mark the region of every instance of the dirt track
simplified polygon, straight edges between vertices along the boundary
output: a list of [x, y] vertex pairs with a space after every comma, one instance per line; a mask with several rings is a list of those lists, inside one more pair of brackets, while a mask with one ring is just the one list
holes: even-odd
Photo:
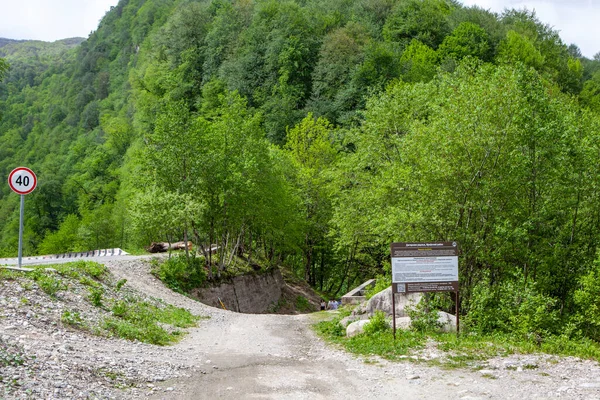
[[[149, 273], [148, 261], [132, 258], [127, 260], [105, 262], [117, 279], [127, 278], [126, 289], [137, 291], [210, 318], [202, 320], [176, 345], [163, 347], [94, 335], [61, 325], [61, 312], [70, 307], [81, 309], [82, 314], [97, 313], [98, 309], [84, 300], [86, 292], [63, 291], [53, 300], [39, 290], [21, 287], [17, 281], [0, 281], [0, 345], [18, 348], [29, 360], [23, 364], [0, 363], [0, 399], [71, 399], [75, 398], [160, 399], [381, 399], [569, 399], [600, 399], [600, 368], [596, 362], [565, 358], [526, 355], [494, 359], [481, 364], [482, 370], [446, 370], [414, 362], [391, 363], [374, 357], [356, 357], [326, 344], [317, 337], [310, 326], [322, 313], [292, 316], [239, 314], [207, 306], [167, 289]], [[422, 356], [430, 360], [440, 356], [439, 350], [432, 346], [424, 350]]]
[[[162, 382], [160, 390], [154, 390], [150, 398], [157, 399], [419, 399], [544, 399], [549, 398], [600, 399], [600, 369], [595, 363], [569, 359], [557, 359], [540, 356], [516, 356], [509, 359], [489, 360], [490, 371], [446, 370], [410, 362], [393, 363], [373, 358], [357, 358], [323, 343], [310, 328], [315, 316], [307, 315], [291, 316], [238, 314], [208, 307], [172, 292], [164, 287], [145, 271], [142, 264], [130, 265], [120, 263], [110, 266], [114, 273], [125, 277], [140, 290], [203, 315], [210, 315], [211, 319], [204, 321], [181, 342], [170, 349], [174, 360], [192, 366], [189, 376]], [[537, 368], [521, 368], [533, 365]]]

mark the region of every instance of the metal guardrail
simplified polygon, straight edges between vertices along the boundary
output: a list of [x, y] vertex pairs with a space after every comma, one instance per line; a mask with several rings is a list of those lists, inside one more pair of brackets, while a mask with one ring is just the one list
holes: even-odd
[[[119, 248], [113, 248], [111, 249], [106, 249], [92, 250], [85, 252], [72, 252], [60, 254], [43, 255], [37, 256], [25, 257], [21, 258], [25, 261], [45, 260], [60, 259], [69, 259], [98, 257], [128, 255], [130, 254]], [[0, 258], [0, 263], [8, 261], [12, 261], [16, 258]]]

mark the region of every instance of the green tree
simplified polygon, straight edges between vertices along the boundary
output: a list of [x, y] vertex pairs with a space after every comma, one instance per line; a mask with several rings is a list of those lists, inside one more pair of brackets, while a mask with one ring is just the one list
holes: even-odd
[[400, 59], [400, 62], [402, 70], [402, 77], [405, 81], [412, 82], [426, 82], [432, 79], [436, 73], [438, 61], [438, 54], [432, 49], [417, 40], [413, 40], [403, 53]]
[[7, 70], [8, 70], [9, 66], [5, 59], [1, 58], [0, 59], [0, 81], [2, 81]]
[[[57, 231], [46, 234], [43, 240], [38, 247], [38, 252], [41, 254], [58, 254], [82, 250], [80, 243], [79, 233], [80, 221], [76, 215], [70, 214], [64, 220]], [[92, 250], [91, 248], [86, 250]]]
[[450, 58], [458, 61], [468, 56], [471, 56], [488, 62], [491, 58], [490, 46], [488, 36], [484, 29], [477, 25], [469, 22], [463, 22], [449, 35], [445, 37], [438, 50], [441, 58]]
[[385, 95], [370, 100], [361, 131], [350, 138], [356, 150], [347, 162], [354, 167], [345, 172], [347, 181], [334, 217], [344, 244], [366, 237], [374, 241], [444, 240], [458, 240], [462, 244], [461, 279], [465, 301], [464, 306], [468, 309], [470, 290], [484, 272], [490, 273], [492, 285], [510, 278], [510, 272], [519, 267], [526, 280], [536, 281], [541, 294], [558, 300], [556, 304], [564, 309], [572, 306], [572, 292], [591, 255], [576, 243], [595, 243], [587, 238], [591, 232], [584, 221], [594, 224], [595, 213], [588, 214], [587, 207], [595, 201], [594, 189], [587, 171], [593, 166], [583, 151], [588, 145], [583, 132], [594, 132], [592, 118], [579, 116], [576, 105], [547, 84], [539, 74], [526, 68], [479, 66], [466, 63], [453, 74], [443, 74], [426, 85], [398, 83], [389, 87]]
[[303, 247], [304, 259], [304, 279], [314, 285], [316, 284], [315, 268], [317, 255], [316, 250], [326, 238], [329, 228], [329, 221], [331, 217], [332, 206], [331, 202], [330, 171], [336, 162], [337, 151], [333, 143], [332, 128], [328, 121], [321, 117], [316, 119], [310, 113], [302, 122], [289, 131], [286, 146], [294, 163], [298, 169], [298, 183], [303, 196], [303, 213], [307, 224]]
[[432, 48], [436, 49], [442, 42], [445, 36], [450, 33], [448, 17], [452, 11], [452, 7], [449, 2], [442, 0], [407, 0], [409, 1], [398, 2], [392, 13], [388, 18], [383, 29], [383, 35], [386, 40], [407, 44], [413, 39], [416, 39]]
[[500, 43], [497, 57], [500, 62], [511, 63], [521, 62], [528, 66], [535, 68], [540, 70], [544, 62], [544, 58], [541, 53], [537, 50], [532, 42], [526, 37], [512, 30], [508, 32], [504, 41]]

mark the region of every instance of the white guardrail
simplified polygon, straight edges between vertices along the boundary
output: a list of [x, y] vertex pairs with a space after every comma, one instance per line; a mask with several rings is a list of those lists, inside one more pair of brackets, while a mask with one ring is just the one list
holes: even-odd
[[[73, 252], [61, 254], [43, 255], [39, 256], [23, 257], [22, 260], [25, 261], [43, 260], [81, 258], [101, 257], [112, 256], [128, 255], [130, 254], [119, 248], [113, 248], [111, 249], [107, 249], [93, 250], [85, 252]], [[16, 260], [12, 257], [10, 258], [0, 258], [0, 264], [4, 262], [9, 261]]]

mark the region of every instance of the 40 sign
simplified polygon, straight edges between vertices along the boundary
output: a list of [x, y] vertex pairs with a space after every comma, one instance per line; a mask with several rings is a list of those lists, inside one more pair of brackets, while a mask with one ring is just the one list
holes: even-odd
[[28, 168], [24, 167], [18, 167], [11, 172], [9, 176], [8, 181], [10, 188], [16, 193], [21, 195], [25, 195], [30, 193], [36, 188], [37, 184], [37, 178], [33, 171]]

